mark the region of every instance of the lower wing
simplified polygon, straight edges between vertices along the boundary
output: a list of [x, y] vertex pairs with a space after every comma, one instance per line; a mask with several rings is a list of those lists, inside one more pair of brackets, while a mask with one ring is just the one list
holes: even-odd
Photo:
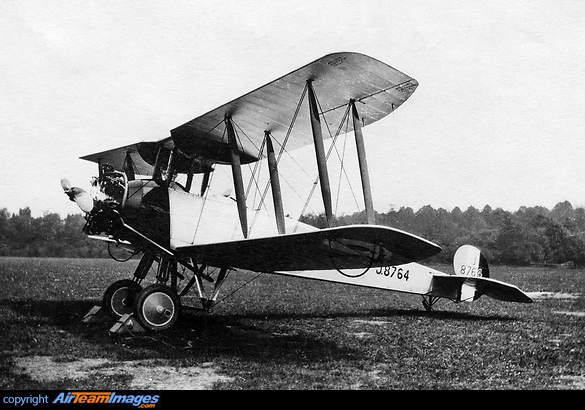
[[289, 271], [327, 269], [349, 269], [401, 264], [425, 259], [441, 251], [439, 246], [422, 238], [403, 231], [383, 226], [371, 225], [353, 225], [344, 227], [328, 228], [309, 232], [286, 234], [277, 236], [181, 247], [174, 249], [178, 255], [192, 257], [199, 263], [210, 266], [238, 268], [260, 272]]

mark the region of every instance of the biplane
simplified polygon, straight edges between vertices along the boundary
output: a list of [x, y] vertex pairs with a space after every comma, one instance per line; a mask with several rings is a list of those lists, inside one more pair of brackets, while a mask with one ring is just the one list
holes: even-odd
[[[133, 316], [143, 328], [154, 331], [165, 330], [175, 323], [181, 310], [183, 296], [195, 288], [204, 310], [212, 309], [229, 272], [240, 270], [292, 276], [423, 295], [423, 306], [429, 311], [442, 298], [456, 302], [473, 301], [484, 295], [503, 301], [531, 303], [532, 299], [515, 286], [489, 278], [488, 262], [478, 248], [468, 245], [459, 248], [454, 259], [454, 273], [447, 274], [417, 263], [442, 251], [438, 245], [402, 230], [376, 225], [362, 128], [385, 117], [401, 106], [417, 88], [418, 81], [382, 62], [359, 53], [343, 52], [327, 55], [171, 130], [169, 136], [158, 141], [144, 141], [81, 157], [98, 164], [98, 176], [92, 178], [90, 191], [72, 186], [66, 179], [61, 181], [64, 191], [85, 213], [86, 223], [82, 230], [92, 238], [107, 241], [112, 256], [143, 254], [131, 278], [116, 281], [104, 291], [102, 308], [115, 318]], [[367, 223], [359, 225], [335, 226], [325, 141], [334, 138], [330, 129], [354, 136]], [[314, 147], [316, 181], [320, 187], [327, 227], [321, 229], [302, 223], [285, 213], [279, 167], [283, 153], [289, 153], [306, 146]], [[262, 207], [250, 206], [242, 167], [265, 162], [266, 192], [270, 189], [273, 204]], [[209, 195], [214, 172], [221, 167], [230, 170], [233, 195]], [[153, 283], [144, 285], [150, 271], [154, 274]]]

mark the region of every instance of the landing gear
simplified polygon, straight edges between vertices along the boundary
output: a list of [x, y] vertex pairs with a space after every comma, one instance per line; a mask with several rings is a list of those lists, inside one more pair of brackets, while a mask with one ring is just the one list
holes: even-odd
[[109, 286], [105, 292], [103, 297], [102, 304], [106, 311], [108, 313], [112, 316], [117, 319], [126, 314], [132, 313], [136, 296], [143, 288], [135, 281], [129, 279], [125, 279], [115, 282]]
[[[182, 309], [181, 298], [187, 294], [192, 288], [196, 288], [201, 303], [204, 311], [208, 311], [216, 304], [219, 291], [229, 273], [229, 268], [210, 268], [204, 265], [197, 265], [192, 259], [181, 259], [168, 255], [150, 252], [144, 254], [135, 271], [133, 279], [120, 280], [109, 286], [104, 294], [101, 309], [118, 320], [110, 332], [117, 332], [123, 326], [135, 330], [163, 331], [172, 326], [178, 319]], [[155, 283], [148, 286], [141, 284], [151, 270], [155, 272]], [[213, 283], [213, 287], [206, 292], [204, 286], [204, 280]], [[186, 277], [190, 270], [192, 278]], [[182, 265], [183, 269], [178, 269], [178, 264]], [[95, 316], [93, 309], [90, 316]]]
[[179, 297], [175, 291], [166, 285], [159, 284], [155, 284], [147, 287], [139, 292], [134, 303], [134, 313], [136, 318], [143, 327], [149, 330], [156, 331], [166, 330], [174, 324], [178, 318], [181, 306]]
[[426, 310], [426, 311], [430, 313], [432, 311], [432, 307], [440, 300], [440, 297], [428, 295], [423, 295], [423, 298], [422, 303]]
[[135, 299], [137, 295], [143, 288], [140, 284], [145, 277], [156, 258], [154, 255], [145, 253], [141, 259], [135, 271], [133, 280], [127, 279], [117, 281], [108, 287], [103, 296], [102, 305], [108, 314], [117, 319], [126, 314], [132, 313]]

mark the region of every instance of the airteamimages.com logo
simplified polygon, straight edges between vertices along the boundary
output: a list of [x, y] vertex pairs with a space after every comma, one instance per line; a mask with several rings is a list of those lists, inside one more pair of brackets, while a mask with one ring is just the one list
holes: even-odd
[[42, 394], [25, 396], [21, 395], [5, 396], [2, 400], [4, 405], [13, 405], [18, 407], [25, 406], [41, 406], [45, 404], [56, 405], [88, 405], [107, 404], [109, 405], [122, 404], [130, 405], [139, 408], [155, 408], [156, 404], [159, 403], [160, 395], [142, 394], [123, 394], [115, 392], [85, 392], [73, 391], [71, 392], [60, 392], [53, 398]]

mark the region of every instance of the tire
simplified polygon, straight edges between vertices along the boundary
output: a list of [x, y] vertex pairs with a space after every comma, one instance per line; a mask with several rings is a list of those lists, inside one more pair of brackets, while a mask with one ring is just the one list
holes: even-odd
[[121, 317], [125, 314], [128, 314], [133, 312], [135, 298], [142, 288], [139, 284], [129, 279], [125, 279], [112, 283], [106, 290], [103, 297], [102, 305], [107, 312], [112, 316], [117, 319]]
[[173, 325], [178, 319], [181, 307], [180, 299], [176, 292], [166, 285], [155, 284], [147, 287], [138, 293], [134, 303], [134, 316], [144, 328], [153, 331], [162, 331], [167, 329]]

